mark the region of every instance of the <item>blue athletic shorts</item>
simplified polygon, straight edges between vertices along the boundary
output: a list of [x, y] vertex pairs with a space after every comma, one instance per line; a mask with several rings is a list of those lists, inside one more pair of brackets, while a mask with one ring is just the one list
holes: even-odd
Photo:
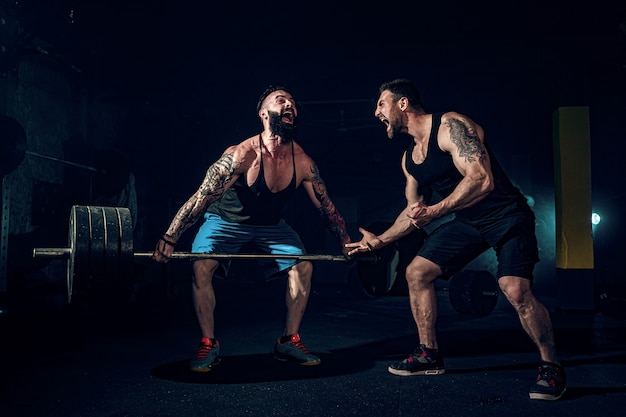
[[484, 221], [479, 224], [455, 219], [442, 224], [431, 232], [418, 252], [418, 255], [430, 260], [438, 265], [443, 270], [443, 278], [448, 278], [461, 270], [471, 261], [490, 248], [494, 248], [497, 258], [497, 277], [508, 276], [516, 276], [526, 278], [532, 281], [534, 267], [538, 260], [538, 247], [535, 232], [535, 219], [533, 214], [525, 213], [521, 213], [490, 221]]
[[[226, 221], [218, 215], [211, 213], [204, 214], [205, 220], [195, 237], [192, 246], [192, 253], [214, 253], [237, 254], [244, 245], [248, 248], [253, 248], [255, 253], [262, 253], [292, 255], [301, 255], [306, 254], [305, 248], [296, 232], [282, 219], [277, 225], [264, 226], [240, 224]], [[299, 261], [294, 259], [264, 259], [255, 261], [250, 260], [245, 262], [257, 262], [262, 266], [258, 269], [266, 279], [295, 265]], [[231, 259], [218, 259], [226, 277], [231, 264]]]

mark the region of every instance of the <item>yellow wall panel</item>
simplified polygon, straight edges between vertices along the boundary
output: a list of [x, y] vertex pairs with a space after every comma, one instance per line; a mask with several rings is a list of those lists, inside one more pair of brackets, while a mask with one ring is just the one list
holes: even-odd
[[593, 269], [594, 265], [592, 230], [591, 221], [592, 205], [589, 112], [587, 107], [561, 107], [554, 112], [553, 117], [555, 176], [556, 261], [557, 268], [570, 269]]

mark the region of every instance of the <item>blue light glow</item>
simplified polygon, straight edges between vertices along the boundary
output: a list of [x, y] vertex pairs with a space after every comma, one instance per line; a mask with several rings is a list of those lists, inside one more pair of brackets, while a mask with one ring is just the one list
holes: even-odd
[[601, 220], [600, 214], [593, 212], [591, 218], [591, 222], [594, 226], [599, 224]]

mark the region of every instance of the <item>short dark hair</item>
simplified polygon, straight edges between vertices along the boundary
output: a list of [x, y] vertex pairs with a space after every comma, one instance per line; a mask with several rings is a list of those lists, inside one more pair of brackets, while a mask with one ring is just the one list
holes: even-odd
[[408, 79], [400, 78], [382, 83], [379, 89], [379, 93], [388, 90], [394, 95], [394, 99], [397, 100], [405, 96], [408, 100], [410, 105], [415, 108], [423, 108], [420, 91], [414, 82]]
[[272, 93], [279, 90], [290, 92], [288, 87], [286, 84], [282, 83], [276, 83], [278, 84], [273, 84], [267, 87], [263, 93], [260, 96], [258, 100], [257, 107], [257, 115], [260, 110], [262, 106], [264, 100]]

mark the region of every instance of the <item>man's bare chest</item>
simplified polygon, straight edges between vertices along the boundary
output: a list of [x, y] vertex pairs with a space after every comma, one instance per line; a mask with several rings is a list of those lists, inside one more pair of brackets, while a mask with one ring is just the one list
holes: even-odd
[[245, 177], [248, 186], [250, 187], [263, 181], [268, 189], [272, 192], [278, 192], [288, 187], [291, 182], [294, 175], [294, 164], [291, 157], [285, 158], [269, 158], [264, 156], [262, 162], [259, 157], [248, 169]]
[[427, 156], [428, 152], [428, 140], [420, 142], [416, 142], [411, 154], [411, 158], [414, 163], [419, 165], [424, 162]]

